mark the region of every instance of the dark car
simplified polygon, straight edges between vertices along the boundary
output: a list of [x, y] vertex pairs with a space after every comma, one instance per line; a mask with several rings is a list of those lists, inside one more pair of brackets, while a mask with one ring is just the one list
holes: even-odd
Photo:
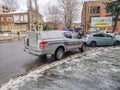
[[84, 31], [80, 28], [75, 28], [75, 32], [77, 32], [80, 37], [84, 36]]

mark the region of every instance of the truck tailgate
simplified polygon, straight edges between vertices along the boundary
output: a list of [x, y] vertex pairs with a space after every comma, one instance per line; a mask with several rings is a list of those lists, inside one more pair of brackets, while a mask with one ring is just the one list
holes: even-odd
[[26, 33], [28, 34], [28, 38], [29, 42], [28, 42], [30, 47], [34, 48], [38, 48], [38, 33], [33, 32], [35, 33], [31, 32]]

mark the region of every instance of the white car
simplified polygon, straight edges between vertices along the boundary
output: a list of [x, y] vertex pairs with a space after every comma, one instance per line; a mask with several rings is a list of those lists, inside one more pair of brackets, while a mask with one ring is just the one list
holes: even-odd
[[103, 30], [99, 32], [104, 33], [106, 33], [113, 36], [118, 35], [120, 35], [120, 32], [115, 32], [117, 31], [113, 32], [109, 30]]
[[114, 36], [110, 35], [106, 33], [104, 33], [98, 32], [100, 33], [95, 33], [87, 36], [86, 39], [87, 46], [88, 45], [95, 47], [93, 46], [103, 45], [101, 46], [106, 45], [112, 45], [117, 46], [115, 45], [120, 45], [120, 40]]
[[104, 30], [103, 32], [116, 37], [116, 39], [117, 37], [119, 41], [120, 39], [120, 32], [115, 32], [117, 31], [113, 32], [109, 30]]

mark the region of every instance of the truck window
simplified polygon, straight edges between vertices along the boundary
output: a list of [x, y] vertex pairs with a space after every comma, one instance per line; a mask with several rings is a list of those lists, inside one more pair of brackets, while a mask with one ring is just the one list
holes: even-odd
[[77, 32], [73, 32], [72, 35], [73, 35], [73, 39], [81, 39], [82, 38]]
[[71, 32], [65, 32], [64, 35], [65, 37], [71, 39], [72, 37], [72, 36]]

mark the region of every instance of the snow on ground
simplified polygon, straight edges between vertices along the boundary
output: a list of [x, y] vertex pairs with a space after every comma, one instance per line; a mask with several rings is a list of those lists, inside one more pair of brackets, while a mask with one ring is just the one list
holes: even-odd
[[[120, 47], [106, 47], [108, 48], [104, 47], [101, 47], [99, 48], [88, 51], [84, 52], [86, 53], [82, 53], [75, 55], [71, 56], [73, 57], [68, 57], [65, 59], [55, 62], [52, 63], [48, 65], [48, 64], [38, 67], [33, 71], [32, 71], [27, 74], [23, 76], [19, 76], [19, 77], [15, 79], [11, 79], [10, 81], [6, 83], [1, 86], [0, 90], [19, 90], [19, 87], [24, 86], [24, 84], [32, 79], [33, 80], [37, 80], [37, 78], [41, 77], [43, 75], [44, 71], [51, 68], [59, 65], [65, 63], [63, 62], [69, 63], [70, 59], [72, 63], [72, 61], [77, 62], [79, 61], [79, 63], [81, 59], [82, 60], [93, 58], [98, 56], [96, 55], [98, 55], [104, 52], [105, 50], [106, 52], [112, 49], [120, 49]], [[74, 59], [78, 57], [81, 57], [80, 60], [76, 59]], [[102, 63], [106, 63], [108, 62], [104, 62]], [[113, 70], [115, 70], [114, 67]], [[69, 69], [71, 68], [66, 68]]]

